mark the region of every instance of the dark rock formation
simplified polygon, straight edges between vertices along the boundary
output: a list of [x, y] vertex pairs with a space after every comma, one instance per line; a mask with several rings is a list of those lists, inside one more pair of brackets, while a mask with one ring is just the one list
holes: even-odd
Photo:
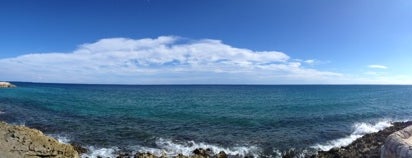
[[219, 152], [219, 154], [217, 156], [217, 158], [227, 158], [227, 154], [223, 151]]
[[78, 144], [70, 144], [73, 146], [74, 150], [75, 150], [79, 153], [78, 154], [82, 155], [81, 154], [89, 152], [88, 151], [88, 150], [80, 145]]

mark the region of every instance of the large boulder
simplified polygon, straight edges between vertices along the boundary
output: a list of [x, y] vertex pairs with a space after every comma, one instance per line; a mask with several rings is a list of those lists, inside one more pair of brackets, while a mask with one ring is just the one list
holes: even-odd
[[79, 158], [79, 154], [74, 150], [73, 146], [66, 144], [59, 143], [57, 140], [51, 137], [44, 135], [41, 131], [23, 126], [9, 125], [3, 122], [0, 122], [0, 157], [15, 158], [42, 158], [46, 157], [51, 158]]
[[408, 126], [408, 127], [393, 133], [386, 138], [385, 143], [381, 148], [381, 158], [411, 158], [412, 156], [412, 126]]

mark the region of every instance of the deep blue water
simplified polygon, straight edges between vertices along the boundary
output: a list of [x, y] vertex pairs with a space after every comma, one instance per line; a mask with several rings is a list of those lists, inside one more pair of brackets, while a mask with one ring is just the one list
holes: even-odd
[[133, 85], [88, 85], [54, 84], [14, 83], [19, 87], [11, 89], [0, 89], [0, 111], [5, 112], [0, 115], [0, 120], [15, 124], [20, 124], [40, 129], [45, 133], [71, 143], [76, 143], [93, 150], [89, 155], [104, 154], [109, 156], [112, 151], [123, 150], [133, 150], [158, 152], [162, 149], [171, 154], [178, 152], [186, 153], [196, 147], [210, 147], [219, 150], [225, 150], [230, 153], [251, 154], [263, 157], [268, 156], [274, 156], [278, 153], [293, 148], [301, 152], [311, 152], [316, 150], [325, 149], [352, 141], [349, 136], [366, 134], [387, 127], [390, 121], [410, 120], [412, 115], [412, 86], [334, 85], [176, 85], [141, 86]]

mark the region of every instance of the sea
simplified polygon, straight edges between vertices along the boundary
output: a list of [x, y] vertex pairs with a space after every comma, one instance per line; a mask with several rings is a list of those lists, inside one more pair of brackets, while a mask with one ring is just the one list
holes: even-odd
[[294, 151], [300, 158], [320, 151], [347, 145], [365, 134], [376, 132], [390, 126], [392, 122], [412, 120], [412, 86], [396, 85], [104, 85], [82, 84], [56, 84], [15, 82], [16, 88], [0, 89], [0, 120], [11, 124], [22, 125], [38, 129], [64, 143], [77, 144], [89, 150], [80, 156], [85, 157], [116, 157], [119, 152], [150, 152], [156, 155], [174, 156], [178, 154], [191, 155], [195, 148], [208, 148], [215, 153], [222, 151], [233, 157], [280, 157], [287, 152]]

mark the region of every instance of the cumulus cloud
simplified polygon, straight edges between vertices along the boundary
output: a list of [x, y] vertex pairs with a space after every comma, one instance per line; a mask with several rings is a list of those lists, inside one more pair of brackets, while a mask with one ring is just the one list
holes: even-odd
[[387, 69], [387, 66], [381, 65], [368, 65], [368, 68], [377, 69]]
[[[112, 38], [102, 39], [93, 43], [82, 44], [75, 50], [71, 52], [60, 52], [28, 54], [12, 58], [0, 59], [0, 68], [7, 71], [3, 73], [0, 79], [19, 81], [88, 83], [121, 83], [144, 84], [191, 83], [322, 83], [331, 78], [342, 76], [338, 73], [317, 70], [303, 67], [300, 62], [292, 59], [286, 53], [275, 51], [255, 51], [248, 49], [235, 47], [225, 44], [221, 41], [212, 39], [190, 40], [173, 36], [163, 36], [156, 38], [135, 39], [121, 38]], [[306, 60], [305, 63], [312, 63], [312, 60]]]

